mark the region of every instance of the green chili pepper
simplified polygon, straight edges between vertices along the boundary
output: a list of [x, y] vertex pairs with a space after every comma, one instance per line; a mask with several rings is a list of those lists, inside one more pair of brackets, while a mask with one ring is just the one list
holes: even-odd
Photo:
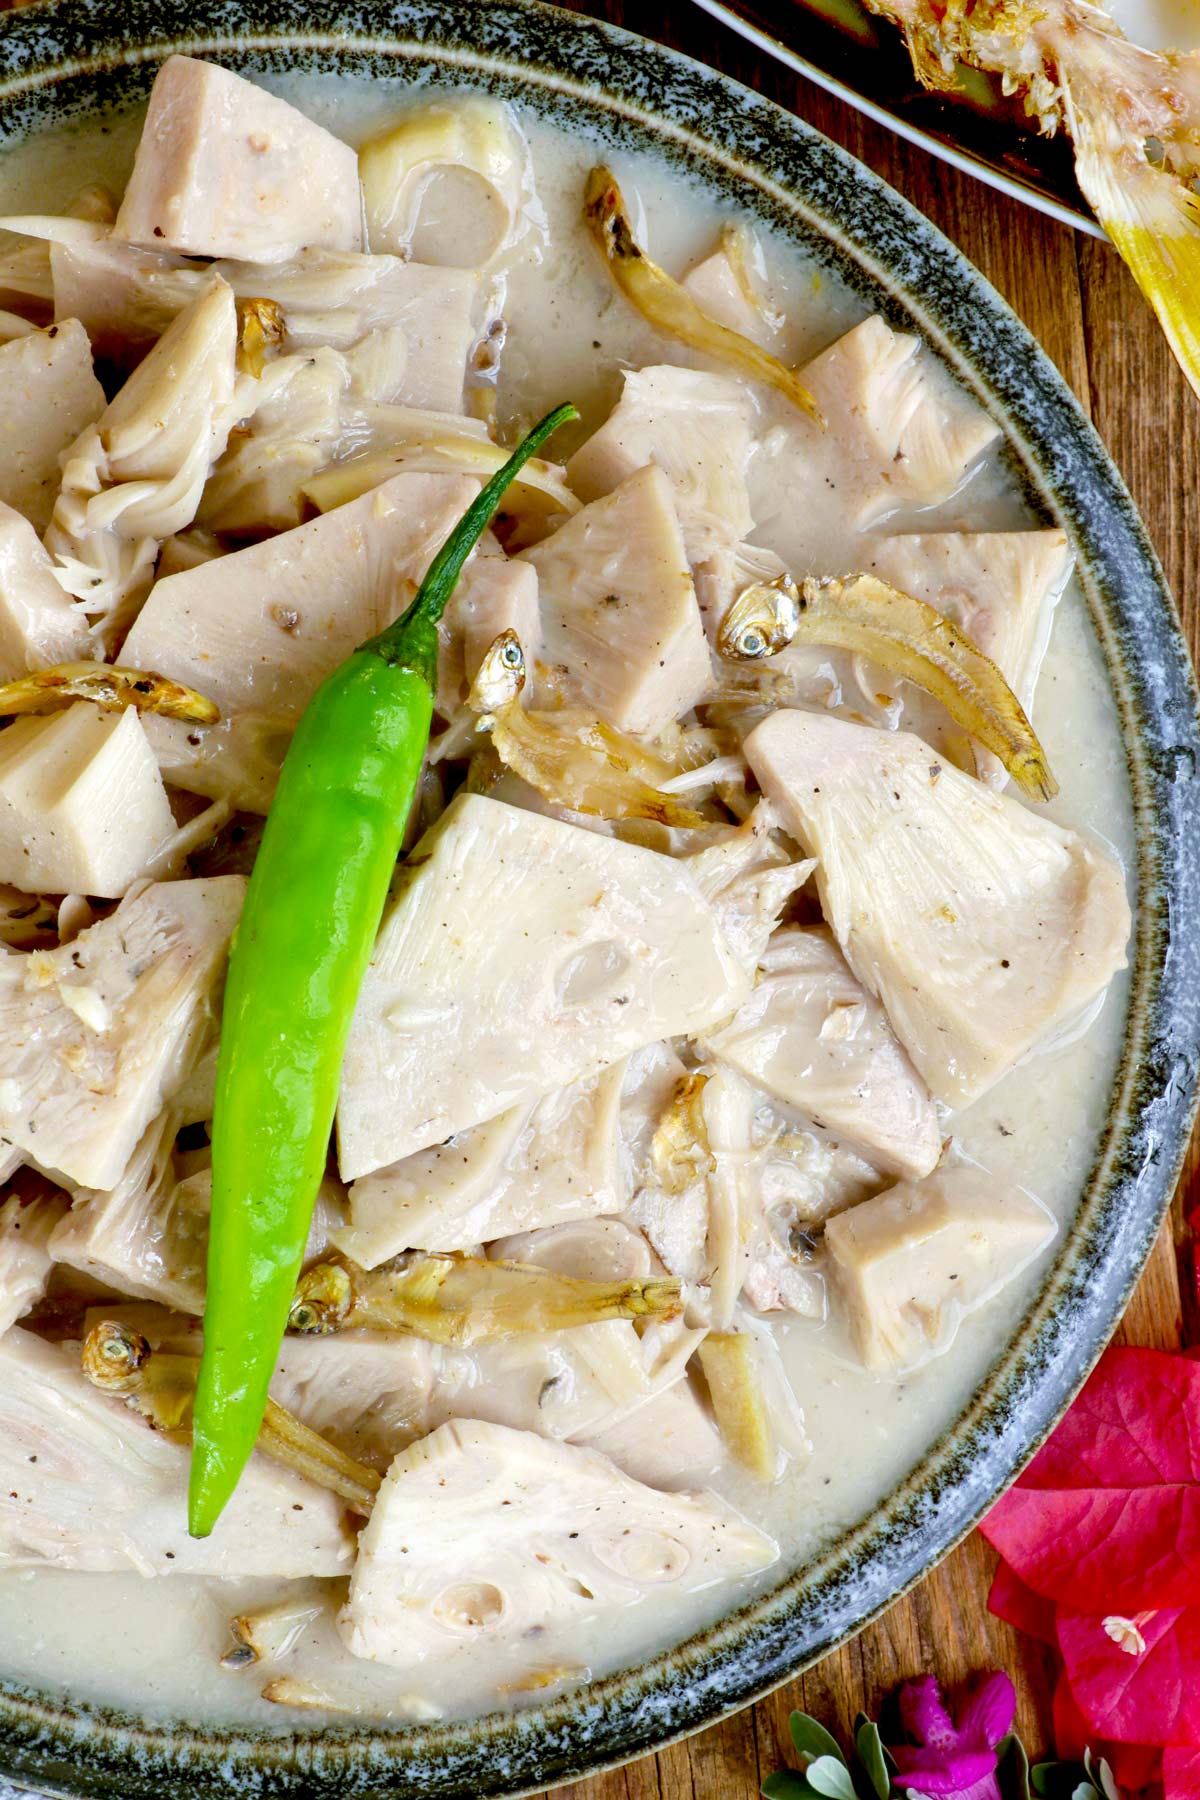
[[534, 428], [474, 501], [434, 559], [413, 603], [400, 619], [352, 654], [319, 688], [302, 716], [285, 759], [231, 952], [224, 1004], [213, 1125], [211, 1214], [203, 1356], [196, 1390], [188, 1530], [197, 1537], [211, 1532], [255, 1446], [327, 1157], [349, 1027], [375, 939], [428, 740], [437, 670], [437, 625], [462, 568], [516, 474], [558, 426], [579, 414], [563, 404]]

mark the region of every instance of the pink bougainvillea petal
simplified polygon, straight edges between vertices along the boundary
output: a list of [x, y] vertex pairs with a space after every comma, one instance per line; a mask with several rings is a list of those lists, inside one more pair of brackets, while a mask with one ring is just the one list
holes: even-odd
[[981, 1524], [982, 1533], [1033, 1590], [1048, 1600], [1071, 1606], [1100, 1602], [1106, 1610], [1129, 1613], [1153, 1607], [1200, 1604], [1200, 1490], [1186, 1491], [1177, 1487], [1132, 1491], [1029, 1490], [1017, 1486], [1004, 1497]]
[[958, 1735], [961, 1749], [991, 1753], [1011, 1729], [1016, 1709], [1016, 1692], [1009, 1675], [994, 1670], [958, 1709]]
[[1107, 1351], [1074, 1405], [1013, 1488], [988, 1515], [980, 1529], [1022, 1580], [1040, 1596], [1073, 1607], [1102, 1607], [1105, 1612], [1129, 1614], [1149, 1608], [1200, 1605], [1200, 1362], [1158, 1351], [1122, 1348]]
[[941, 1755], [957, 1749], [958, 1734], [943, 1700], [937, 1680], [932, 1674], [925, 1674], [903, 1683], [899, 1691], [898, 1702], [901, 1723], [905, 1733]]
[[1162, 1610], [1142, 1619], [1139, 1629], [1146, 1648], [1134, 1655], [1111, 1638], [1100, 1615], [1076, 1613], [1060, 1608], [1057, 1621], [1059, 1644], [1073, 1698], [1091, 1733], [1117, 1742], [1200, 1747], [1200, 1608]]
[[1135, 1487], [1196, 1482], [1200, 1455], [1200, 1365], [1174, 1353], [1140, 1348], [1108, 1348], [1067, 1414], [1019, 1478], [1021, 1486], [1034, 1488], [1120, 1485]]
[[1200, 1793], [1200, 1750], [1192, 1748], [1174, 1748], [1164, 1751], [1162, 1762], [1162, 1776], [1164, 1800], [1195, 1800]]
[[1080, 1762], [1093, 1734], [1075, 1702], [1066, 1673], [1059, 1676], [1053, 1695], [1053, 1737], [1058, 1758], [1064, 1761]]
[[1155, 1745], [1113, 1743], [1091, 1728], [1076, 1704], [1067, 1678], [1064, 1674], [1059, 1677], [1053, 1696], [1053, 1735], [1057, 1757], [1063, 1761], [1082, 1762], [1085, 1750], [1090, 1748], [1094, 1757], [1101, 1757], [1108, 1762], [1119, 1787], [1130, 1796], [1160, 1779], [1163, 1752]]
[[995, 1772], [996, 1762], [994, 1753], [958, 1752], [948, 1757], [932, 1754], [925, 1749], [908, 1746], [888, 1747], [897, 1767], [895, 1782], [896, 1786], [916, 1788], [921, 1794], [957, 1796]]
[[[1131, 1795], [1162, 1781], [1164, 1753], [1158, 1746], [1112, 1743], [1105, 1741], [1095, 1741], [1092, 1746], [1094, 1756], [1099, 1756], [1108, 1762], [1117, 1785], [1122, 1791]], [[1189, 1793], [1192, 1800], [1200, 1793], [1200, 1781]], [[1190, 1751], [1166, 1753], [1190, 1755]]]
[[997, 1566], [988, 1597], [988, 1607], [993, 1614], [1014, 1628], [1052, 1647], [1057, 1648], [1054, 1604], [1036, 1593], [1023, 1582], [1003, 1559]]

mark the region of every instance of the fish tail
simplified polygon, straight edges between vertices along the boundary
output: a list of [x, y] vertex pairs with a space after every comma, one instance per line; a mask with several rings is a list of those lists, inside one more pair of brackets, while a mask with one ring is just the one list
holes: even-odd
[[1156, 314], [1173, 353], [1194, 391], [1200, 396], [1200, 196], [1191, 185], [1192, 171], [1180, 172], [1164, 163], [1148, 161], [1141, 146], [1115, 140], [1102, 129], [1094, 130], [1076, 106], [1074, 124], [1077, 178], [1083, 193]]

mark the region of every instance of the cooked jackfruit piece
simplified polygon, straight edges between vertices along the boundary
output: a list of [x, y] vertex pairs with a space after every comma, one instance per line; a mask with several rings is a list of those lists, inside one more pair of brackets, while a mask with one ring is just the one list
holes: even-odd
[[1049, 1243], [1057, 1231], [1053, 1217], [1026, 1193], [969, 1165], [950, 1166], [919, 1181], [905, 1181], [829, 1220], [823, 1235], [829, 1270], [862, 1363], [871, 1370], [899, 1373], [949, 1348], [962, 1318], [991, 1298]]
[[0, 878], [33, 893], [73, 893], [116, 898], [147, 871], [175, 834], [176, 825], [158, 767], [137, 713], [132, 709], [118, 715], [81, 701], [56, 714], [16, 719], [0, 733]]
[[432, 1428], [431, 1399], [442, 1352], [419, 1337], [353, 1331], [326, 1337], [287, 1336], [284, 1340], [269, 1391], [274, 1401], [352, 1458], [384, 1473], [398, 1452]]
[[50, 1246], [53, 1257], [124, 1293], [188, 1313], [202, 1313], [204, 1306], [204, 1277], [208, 1227], [207, 1208], [191, 1205], [188, 1184], [179, 1182], [172, 1155], [178, 1122], [170, 1107], [148, 1126], [118, 1182], [107, 1192], [78, 1188], [71, 1211], [58, 1227]]
[[116, 1187], [146, 1127], [185, 1079], [211, 1029], [229, 938], [240, 910], [246, 882], [240, 876], [153, 884], [125, 899], [116, 911], [59, 949], [0, 957], [0, 1134], [44, 1168], [56, 1171], [74, 1185], [105, 1190]]
[[115, 234], [131, 242], [203, 256], [275, 261], [297, 253], [305, 245], [357, 251], [362, 241], [362, 206], [355, 152], [285, 101], [213, 62], [173, 54], [156, 75], [134, 165], [115, 224]]
[[150, 587], [159, 543], [192, 523], [211, 467], [223, 450], [240, 408], [236, 378], [237, 321], [232, 290], [214, 276], [182, 311], [97, 420], [64, 451], [62, 482], [44, 542], [56, 563], [56, 578], [79, 602], [102, 645], [111, 650], [128, 629]]
[[767, 435], [756, 453], [785, 507], [799, 488], [814, 495], [833, 490], [854, 528], [864, 531], [897, 510], [934, 506], [954, 494], [1000, 430], [977, 405], [949, 382], [915, 336], [894, 332], [873, 314], [801, 368], [800, 375], [829, 424], [825, 432], [801, 416], [789, 414], [786, 431]]
[[[1065, 534], [1056, 530], [975, 533], [939, 532], [895, 535], [872, 540], [863, 565], [903, 592], [935, 608], [964, 629], [976, 647], [995, 663], [1031, 718], [1038, 675], [1050, 635], [1054, 610], [1072, 571], [1072, 558]], [[904, 683], [902, 723], [939, 749], [952, 744], [959, 730], [940, 709]], [[989, 752], [976, 749], [980, 778], [1001, 787], [1006, 779], [1001, 764]], [[876, 688], [894, 687], [896, 683], [885, 680], [867, 684]]]
[[734, 1010], [749, 988], [752, 971], [727, 944], [718, 917], [684, 863], [476, 795], [462, 793], [415, 849], [387, 914], [362, 988], [344, 1066], [338, 1126], [343, 1179], [354, 1180], [522, 1103], [599, 1072], [642, 1044], [714, 1024]]
[[336, 456], [344, 437], [343, 413], [351, 380], [344, 355], [324, 347], [317, 350], [280, 357], [265, 368], [259, 377], [250, 410], [212, 469], [196, 514], [199, 525], [212, 531], [249, 534], [286, 530], [301, 523], [305, 512], [302, 483]]
[[753, 526], [745, 477], [754, 408], [748, 389], [735, 379], [663, 364], [625, 373], [622, 396], [608, 419], [568, 461], [567, 476], [576, 493], [587, 503], [608, 493], [650, 463], [660, 468], [670, 481], [689, 559], [695, 566], [718, 547], [745, 538]]
[[44, 1295], [54, 1262], [48, 1242], [70, 1204], [68, 1196], [47, 1183], [37, 1182], [28, 1193], [11, 1193], [7, 1199], [0, 1199], [0, 1336], [7, 1331]]
[[623, 1210], [627, 1195], [618, 1136], [619, 1105], [624, 1066], [620, 1060], [602, 1073], [513, 1109], [356, 1181], [350, 1191], [350, 1224], [333, 1237], [338, 1247], [360, 1267], [371, 1269], [406, 1249], [462, 1250], [507, 1234]]
[[0, 346], [0, 388], [5, 402], [0, 423], [0, 501], [17, 510], [40, 534], [47, 528], [59, 486], [61, 456], [105, 408], [104, 391], [93, 373], [91, 347], [86, 333], [76, 318], [65, 318], [59, 323]]
[[663, 1494], [634, 1481], [597, 1453], [486, 1423], [463, 1421], [446, 1424], [395, 1460], [364, 1533], [339, 1629], [353, 1654], [413, 1670], [456, 1657], [465, 1641], [489, 1642], [511, 1657], [534, 1632], [573, 1620], [602, 1631], [605, 1615], [636, 1603], [667, 1583], [683, 1591], [764, 1568], [778, 1553], [774, 1543], [710, 1494]]
[[384, 255], [369, 255], [308, 248], [282, 264], [221, 263], [216, 266], [240, 299], [263, 297], [275, 302], [284, 316], [284, 346], [290, 353], [327, 347], [348, 352], [376, 334], [386, 334], [393, 380], [389, 396], [396, 405], [455, 414], [462, 410], [466, 369], [476, 339], [482, 280], [477, 271], [441, 268]]
[[632, 1478], [667, 1492], [686, 1488], [715, 1473], [725, 1461], [725, 1449], [718, 1430], [687, 1379], [681, 1378], [617, 1421], [579, 1439], [580, 1444], [601, 1453]]
[[192, 685], [193, 676], [221, 710], [221, 724], [204, 730], [155, 719], [148, 736], [170, 783], [252, 811], [267, 811], [288, 740], [302, 710], [322, 679], [361, 642], [401, 613], [442, 542], [477, 491], [477, 484], [460, 477], [402, 475], [353, 503], [298, 528], [157, 582], [123, 648], [122, 657]]
[[339, 1575], [347, 1570], [354, 1552], [341, 1501], [262, 1455], [254, 1455], [216, 1533], [205, 1539], [191, 1538], [186, 1529], [189, 1446], [153, 1429], [117, 1397], [100, 1393], [80, 1372], [78, 1350], [51, 1344], [16, 1326], [0, 1336], [0, 1567], [48, 1565], [64, 1569], [254, 1578]]
[[829, 419], [830, 429], [822, 441], [849, 475], [858, 500], [855, 515], [859, 527], [901, 506], [932, 507], [956, 492], [983, 451], [999, 436], [999, 427], [980, 408], [943, 377], [916, 337], [891, 331], [881, 318], [872, 315], [803, 367], [802, 376]]
[[710, 659], [670, 480], [661, 469], [649, 464], [567, 521], [550, 538], [521, 553], [538, 571], [547, 688], [568, 700], [578, 701], [622, 729], [644, 737], [658, 734], [699, 700], [711, 682]]
[[653, 1273], [650, 1247], [644, 1236], [621, 1218], [600, 1217], [528, 1230], [490, 1241], [486, 1247], [489, 1258], [532, 1264], [583, 1280], [611, 1283], [643, 1281]]
[[744, 227], [727, 227], [717, 249], [697, 263], [684, 277], [680, 285], [710, 317], [775, 354], [781, 354], [784, 315], [772, 304], [763, 282], [761, 249]]
[[130, 368], [140, 360], [203, 286], [212, 265], [187, 260], [169, 252], [136, 246], [99, 228], [89, 236], [58, 235], [48, 244], [56, 319], [78, 318], [90, 339], [94, 353], [119, 367]]
[[925, 1175], [933, 1169], [941, 1153], [941, 1132], [933, 1099], [895, 1037], [882, 1006], [856, 979], [829, 932], [822, 928], [793, 928], [775, 933], [764, 955], [756, 988], [731, 1021], [703, 1039], [706, 1049], [881, 1169], [900, 1175]]
[[817, 882], [826, 919], [857, 978], [882, 1001], [897, 1038], [936, 1097], [955, 1107], [978, 1097], [1053, 1031], [1101, 994], [1125, 960], [1131, 920], [1122, 871], [1111, 859], [1080, 838], [957, 770], [912, 734], [885, 732], [808, 712], [779, 711], [754, 728], [744, 746], [758, 780], [791, 829], [818, 857]]
[[10, 507], [0, 503], [0, 682], [9, 682], [35, 670], [77, 661], [90, 656], [92, 645], [85, 618], [55, 580], [52, 563], [29, 520]]
[[[534, 191], [529, 150], [507, 107], [482, 95], [460, 95], [449, 101], [435, 100], [413, 110], [361, 148], [359, 162], [368, 233], [372, 248], [410, 257], [417, 253], [441, 265], [483, 267], [512, 245], [528, 222]], [[425, 208], [432, 189], [433, 206]]]

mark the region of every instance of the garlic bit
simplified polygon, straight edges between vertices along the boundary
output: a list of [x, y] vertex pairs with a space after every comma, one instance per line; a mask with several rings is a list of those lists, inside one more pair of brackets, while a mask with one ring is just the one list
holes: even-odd
[[262, 375], [267, 362], [282, 354], [286, 325], [282, 308], [277, 301], [268, 298], [250, 297], [237, 302], [238, 335], [237, 340], [237, 366], [240, 372], [258, 378]]

